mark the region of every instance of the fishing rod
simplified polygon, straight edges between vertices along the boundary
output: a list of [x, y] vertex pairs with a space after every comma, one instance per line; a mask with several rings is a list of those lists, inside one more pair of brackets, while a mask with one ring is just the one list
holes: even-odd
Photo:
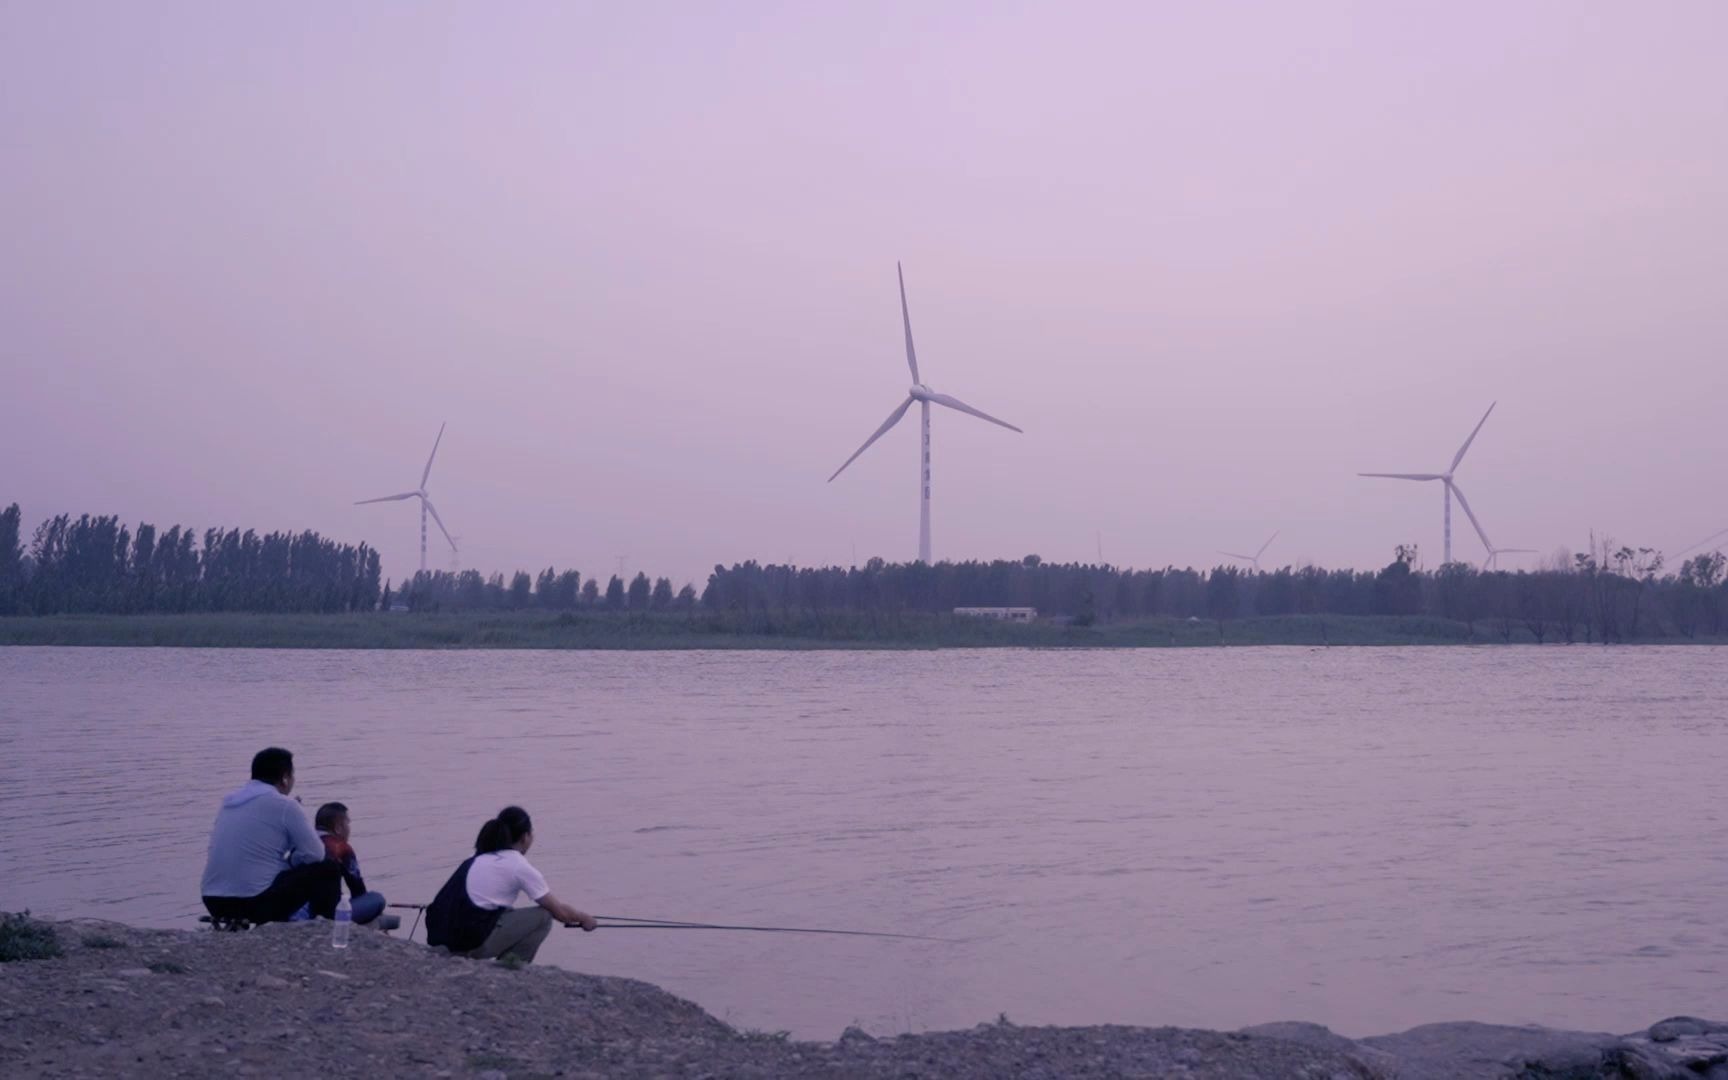
[[[666, 920], [627, 916], [596, 915], [597, 928], [630, 929], [693, 929], [859, 936], [952, 943], [953, 939], [917, 935], [844, 929], [717, 924], [683, 920]], [[423, 913], [429, 905], [393, 902], [388, 907], [414, 910]], [[409, 936], [410, 941], [421, 917], [417, 915]]]
[[663, 920], [626, 916], [595, 915], [600, 928], [683, 929], [699, 929], [860, 936], [939, 942], [951, 942], [955, 940], [919, 935], [844, 929], [718, 924], [689, 921]]

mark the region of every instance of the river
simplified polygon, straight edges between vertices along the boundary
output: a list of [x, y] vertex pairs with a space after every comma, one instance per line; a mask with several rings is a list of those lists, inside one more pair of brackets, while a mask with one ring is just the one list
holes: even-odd
[[367, 882], [397, 900], [426, 901], [469, 849], [479, 824], [507, 802], [527, 806], [537, 823], [533, 859], [562, 898], [601, 914], [894, 931], [955, 939], [948, 943], [704, 931], [554, 931], [541, 961], [653, 981], [739, 1026], [829, 1039], [854, 1022], [876, 1034], [967, 1026], [1005, 1014], [1016, 1023], [1236, 1026], [1280, 1019], [1313, 1019], [1355, 1037], [1448, 1018], [1628, 1031], [1671, 1013], [1728, 1014], [1728, 648], [1541, 647], [869, 652], [488, 652], [0, 648], [0, 908], [192, 928], [207, 834], [220, 795], [244, 782], [251, 753], [272, 743], [294, 750], [303, 802], [346, 801]]

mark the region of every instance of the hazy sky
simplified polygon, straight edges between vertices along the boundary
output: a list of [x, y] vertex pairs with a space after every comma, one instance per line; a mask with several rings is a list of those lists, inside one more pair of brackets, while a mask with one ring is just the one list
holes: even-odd
[[[938, 409], [933, 440], [936, 557], [1095, 557], [1126, 565], [1207, 564], [1283, 530], [1268, 559], [1379, 566], [1403, 540], [1440, 559], [1440, 486], [1356, 479], [1357, 470], [1439, 471], [1492, 400], [1500, 404], [1457, 476], [1497, 545], [1581, 548], [1590, 529], [1674, 550], [1728, 525], [1728, 5], [1720, 3], [518, 4], [0, 3], [0, 502], [22, 502], [28, 527], [52, 512], [116, 512], [129, 521], [313, 529], [380, 547], [395, 578], [417, 563], [418, 515], [408, 503], [353, 507], [352, 500], [413, 488], [440, 422], [450, 423], [430, 487], [470, 566], [645, 570], [698, 581], [714, 561], [912, 558], [917, 542], [916, 413], [830, 485], [824, 481], [904, 396], [907, 384], [893, 266], [903, 259], [925, 381], [1026, 429], [1022, 436]], [[1482, 556], [1460, 514], [1455, 551]]]

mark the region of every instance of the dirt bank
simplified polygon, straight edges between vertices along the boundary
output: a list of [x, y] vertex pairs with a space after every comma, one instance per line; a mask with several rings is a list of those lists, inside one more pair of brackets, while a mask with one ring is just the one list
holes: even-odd
[[[852, 1029], [834, 1043], [808, 1043], [736, 1031], [690, 1003], [646, 983], [537, 966], [517, 970], [458, 958], [372, 931], [360, 931], [347, 951], [330, 949], [328, 924], [276, 925], [241, 934], [147, 930], [83, 920], [45, 924], [61, 950], [57, 957], [0, 964], [0, 1074], [9, 1077], [181, 1076], [460, 1077], [519, 1080], [530, 1077], [1072, 1077], [1145, 1076], [1189, 1078], [1283, 1077], [1344, 1080], [1407, 1076], [1728, 1076], [1728, 1024], [1690, 1027], [1665, 1040], [1450, 1024], [1356, 1043], [1309, 1024], [1270, 1025], [1247, 1033], [1120, 1027], [1050, 1028], [993, 1023], [966, 1031], [876, 1038]], [[1684, 1072], [1622, 1070], [1629, 1049], [1647, 1054], [1649, 1066]], [[1520, 1059], [1537, 1042], [1540, 1034], [1542, 1061]], [[1696, 1066], [1666, 1060], [1684, 1048]], [[1563, 1062], [1575, 1071], [1536, 1071]]]

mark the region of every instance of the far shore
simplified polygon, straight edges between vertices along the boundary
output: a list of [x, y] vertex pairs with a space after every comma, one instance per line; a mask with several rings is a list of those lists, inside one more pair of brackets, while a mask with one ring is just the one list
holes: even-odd
[[[985, 648], [1149, 648], [1291, 646], [1563, 645], [1565, 637], [1549, 629], [1541, 643], [1526, 625], [1483, 620], [1473, 623], [1420, 616], [1266, 616], [1221, 621], [1165, 618], [1074, 626], [1046, 619], [1023, 626], [952, 615], [905, 614], [878, 616], [808, 612], [564, 613], [524, 612], [386, 613], [324, 615], [221, 613], [21, 616], [0, 617], [0, 646], [54, 646], [306, 649], [805, 650]], [[1645, 637], [1626, 644], [1728, 644], [1728, 638]], [[1581, 633], [1574, 644], [1588, 645]]]

